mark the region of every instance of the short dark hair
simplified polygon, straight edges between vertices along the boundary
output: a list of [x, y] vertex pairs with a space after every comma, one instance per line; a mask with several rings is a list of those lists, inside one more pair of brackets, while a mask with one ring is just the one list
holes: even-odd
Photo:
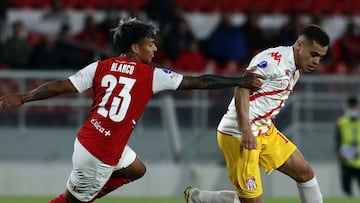
[[348, 98], [347, 103], [349, 105], [357, 105], [358, 102], [356, 97], [354, 96], [352, 96]]
[[115, 45], [115, 48], [121, 53], [125, 53], [130, 51], [132, 43], [133, 44], [139, 43], [142, 40], [147, 37], [151, 38], [155, 38], [159, 28], [155, 27], [152, 23], [146, 23], [142, 21], [135, 18], [129, 18], [127, 19], [123, 19], [119, 20], [119, 23], [117, 27], [111, 30], [114, 32], [113, 37], [113, 41]]
[[315, 41], [316, 42], [320, 45], [324, 47], [329, 45], [330, 39], [328, 35], [320, 26], [312, 24], [305, 27], [300, 34], [300, 36], [305, 36], [305, 38], [311, 41]]

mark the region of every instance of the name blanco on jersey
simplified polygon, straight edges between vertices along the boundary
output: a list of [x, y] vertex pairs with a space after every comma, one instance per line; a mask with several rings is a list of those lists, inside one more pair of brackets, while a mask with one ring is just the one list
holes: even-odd
[[111, 67], [111, 71], [116, 72], [126, 73], [127, 74], [132, 75], [134, 71], [135, 66], [131, 64], [125, 63], [118, 63], [114, 62]]

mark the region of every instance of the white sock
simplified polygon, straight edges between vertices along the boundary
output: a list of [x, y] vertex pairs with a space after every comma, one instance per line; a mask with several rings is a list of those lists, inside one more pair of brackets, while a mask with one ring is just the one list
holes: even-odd
[[191, 199], [195, 201], [197, 203], [240, 203], [240, 201], [235, 191], [224, 190], [220, 191], [213, 191], [199, 190], [197, 189], [193, 191], [191, 195]]
[[322, 195], [317, 181], [316, 177], [315, 177], [310, 180], [305, 182], [299, 183], [298, 181], [297, 186], [298, 190], [301, 200], [302, 203], [323, 203]]

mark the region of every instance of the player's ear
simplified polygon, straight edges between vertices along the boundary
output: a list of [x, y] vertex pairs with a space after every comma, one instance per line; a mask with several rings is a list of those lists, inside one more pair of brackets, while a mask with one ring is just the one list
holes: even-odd
[[294, 49], [296, 50], [300, 50], [303, 45], [304, 41], [303, 40], [299, 38], [299, 40], [298, 38], [294, 44]]
[[137, 44], [132, 44], [131, 47], [131, 51], [136, 54], [140, 53], [139, 52], [139, 45]]

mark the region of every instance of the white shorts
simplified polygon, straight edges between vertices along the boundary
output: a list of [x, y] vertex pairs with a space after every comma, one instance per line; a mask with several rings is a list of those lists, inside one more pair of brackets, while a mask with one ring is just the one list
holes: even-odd
[[71, 172], [68, 180], [66, 186], [69, 192], [79, 200], [83, 202], [87, 202], [93, 199], [103, 187], [106, 183], [114, 171], [124, 168], [128, 166], [134, 161], [136, 157], [136, 153], [128, 146], [126, 146], [118, 163], [115, 167], [104, 163], [100, 160], [95, 157], [85, 149], [85, 148], [76, 138], [74, 145], [74, 151], [72, 156], [72, 160], [73, 168]]

